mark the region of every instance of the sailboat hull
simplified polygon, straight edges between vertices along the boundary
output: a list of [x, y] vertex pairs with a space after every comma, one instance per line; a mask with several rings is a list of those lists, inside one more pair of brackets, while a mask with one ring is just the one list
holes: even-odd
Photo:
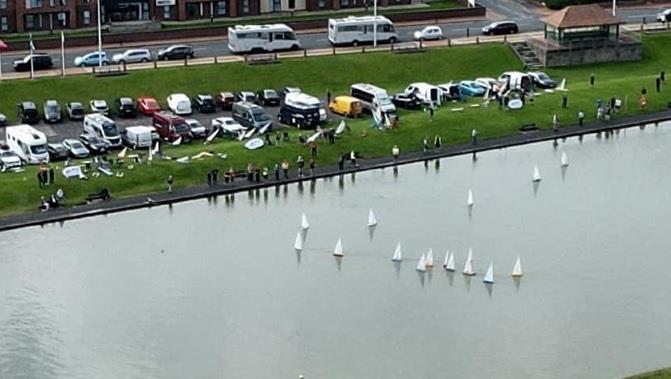
[[515, 278], [519, 278], [523, 276], [523, 274], [511, 274], [511, 277]]
[[474, 276], [477, 274], [475, 273], [461, 273], [465, 276]]

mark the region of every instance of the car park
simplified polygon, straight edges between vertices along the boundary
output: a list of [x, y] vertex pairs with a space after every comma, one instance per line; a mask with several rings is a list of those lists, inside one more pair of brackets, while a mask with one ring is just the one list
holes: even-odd
[[667, 9], [657, 14], [657, 21], [662, 22], [671, 22], [671, 9]]
[[151, 126], [131, 126], [124, 129], [121, 134], [122, 140], [125, 145], [131, 147], [132, 149], [145, 148], [152, 146], [154, 140], [159, 138], [155, 128]]
[[194, 54], [194, 50], [191, 46], [185, 45], [173, 45], [163, 49], [159, 50], [157, 54], [157, 60], [169, 60], [190, 58], [193, 59], [195, 55]]
[[90, 134], [94, 134], [105, 140], [110, 146], [110, 148], [121, 146], [121, 139], [118, 127], [113, 121], [104, 115], [93, 113], [85, 116], [83, 124], [84, 124], [84, 131]]
[[32, 65], [32, 70], [40, 70], [51, 69], [53, 66], [53, 62], [50, 56], [46, 54], [38, 53], [33, 53], [26, 56], [20, 60], [13, 61], [13, 67], [15, 71], [19, 72], [23, 72], [30, 71]]
[[43, 111], [43, 116], [46, 123], [59, 123], [62, 119], [62, 114], [60, 104], [55, 100], [48, 100], [44, 102]]
[[208, 94], [200, 94], [193, 97], [192, 102], [194, 106], [199, 112], [204, 113], [212, 113], [216, 112], [216, 104], [212, 96]]
[[158, 112], [153, 115], [152, 120], [152, 124], [159, 136], [161, 138], [169, 142], [173, 142], [179, 139], [183, 142], [190, 142], [193, 138], [190, 129], [184, 118], [163, 112]]
[[186, 95], [181, 93], [172, 94], [167, 98], [168, 108], [172, 112], [177, 115], [188, 115], [192, 114], [192, 105], [190, 99]]
[[278, 94], [275, 90], [271, 89], [265, 89], [257, 92], [257, 100], [258, 104], [265, 106], [279, 106], [280, 102], [280, 98]]
[[84, 133], [79, 136], [79, 139], [92, 154], [104, 154], [108, 151], [109, 147], [108, 143], [104, 140], [95, 134]]
[[4, 114], [0, 113], [0, 127], [2, 127], [6, 126], [8, 121], [6, 116]]
[[96, 113], [101, 114], [106, 116], [109, 115], [109, 108], [107, 102], [104, 100], [96, 99], [89, 101], [89, 109], [91, 113]]
[[62, 144], [68, 151], [70, 156], [74, 158], [84, 158], [88, 157], [90, 153], [88, 149], [82, 144], [82, 142], [77, 139], [68, 138], [68, 139], [63, 140]]
[[129, 97], [120, 97], [115, 100], [115, 110], [120, 117], [128, 118], [132, 118], [137, 116], [137, 109], [135, 103], [133, 99]]
[[197, 120], [195, 119], [186, 119], [185, 121], [189, 127], [192, 135], [195, 138], [206, 138], [208, 134], [208, 129]]
[[413, 110], [421, 109], [423, 104], [422, 100], [418, 98], [415, 94], [411, 93], [410, 94], [402, 93], [398, 93], [392, 97], [392, 103], [398, 108]]
[[161, 111], [160, 106], [155, 98], [149, 97], [141, 97], [137, 99], [137, 108], [140, 112], [146, 116], [151, 116], [155, 113]]
[[66, 110], [68, 117], [71, 121], [80, 121], [84, 119], [85, 113], [84, 109], [81, 103], [77, 102], [71, 102], [66, 105]]
[[427, 26], [420, 30], [414, 32], [413, 35], [414, 39], [419, 41], [428, 40], [438, 40], [443, 38], [442, 29], [438, 26], [432, 25], [434, 26]]
[[18, 117], [21, 123], [34, 124], [38, 123], [40, 118], [39, 113], [35, 104], [31, 101], [24, 101], [17, 106]]
[[234, 102], [235, 102], [235, 96], [232, 92], [228, 92], [224, 91], [225, 92], [219, 92], [216, 97], [216, 104], [223, 110], [231, 110]]
[[118, 64], [136, 63], [143, 62], [148, 62], [152, 59], [150, 51], [147, 49], [129, 49], [122, 53], [117, 54], [113, 55], [112, 60], [113, 63]]
[[101, 52], [96, 51], [83, 55], [84, 56], [79, 56], [74, 59], [74, 65], [78, 67], [88, 67], [99, 66], [102, 62], [102, 65], [108, 65], [109, 61], [106, 52]]
[[9, 149], [0, 149], [0, 170], [4, 171], [8, 169], [16, 168], [21, 167], [23, 163], [20, 158], [16, 153]]
[[257, 99], [256, 95], [252, 92], [248, 91], [240, 91], [235, 94], [235, 102], [243, 102], [256, 103]]
[[530, 76], [535, 86], [539, 88], [546, 89], [551, 89], [557, 86], [556, 82], [552, 79], [545, 73], [540, 71], [534, 71], [532, 72], [527, 72], [527, 75]]
[[222, 136], [227, 137], [233, 138], [237, 138], [241, 133], [244, 133], [247, 129], [231, 117], [220, 117], [212, 120], [211, 123], [212, 129], [219, 129]]
[[490, 24], [482, 28], [482, 35], [496, 35], [511, 34], [515, 34], [519, 32], [519, 27], [515, 22], [509, 21], [497, 21]]
[[47, 145], [47, 149], [49, 156], [50, 161], [55, 161], [65, 159], [69, 157], [69, 152], [67, 148], [61, 143], [50, 143]]
[[357, 117], [361, 114], [363, 109], [361, 102], [357, 99], [353, 97], [349, 96], [337, 96], [330, 100], [332, 101], [329, 104], [329, 108], [331, 112], [347, 117]]
[[472, 80], [464, 80], [459, 83], [459, 90], [462, 95], [467, 96], [474, 96], [472, 97], [480, 96], [484, 96], [486, 89], [480, 85]]

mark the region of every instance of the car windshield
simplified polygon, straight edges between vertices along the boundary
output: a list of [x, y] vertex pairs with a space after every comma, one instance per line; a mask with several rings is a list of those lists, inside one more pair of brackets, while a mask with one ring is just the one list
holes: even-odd
[[269, 121], [270, 119], [269, 115], [264, 111], [262, 110], [256, 110], [252, 111], [252, 116], [255, 121], [260, 122]]
[[34, 145], [30, 147], [32, 154], [43, 154], [47, 152], [46, 145]]
[[182, 110], [188, 110], [190, 105], [188, 101], [179, 101], [177, 105], [177, 109]]
[[37, 115], [37, 110], [32, 108], [27, 108], [29, 109], [24, 109], [23, 113], [28, 116], [32, 116]]
[[253, 102], [255, 99], [254, 95], [245, 95], [244, 98], [244, 100], [249, 102]]
[[277, 97], [277, 95], [276, 91], [272, 90], [266, 90], [265, 92], [265, 96], [268, 98], [273, 98]]
[[146, 107], [150, 109], [156, 109], [158, 108], [158, 104], [156, 101], [152, 100], [146, 100], [145, 103]]
[[212, 98], [208, 97], [204, 98], [202, 100], [203, 105], [204, 104], [212, 104], [214, 103]]
[[48, 112], [53, 113], [55, 113], [59, 111], [59, 107], [56, 105], [48, 105], [47, 108]]
[[184, 123], [174, 124], [175, 131], [178, 133], [184, 133], [189, 131], [190, 129], [188, 125], [189, 124]]
[[549, 76], [547, 74], [543, 73], [539, 73], [538, 76], [539, 79], [542, 80], [547, 81], [545, 80], [550, 80]]
[[77, 149], [81, 149], [85, 146], [78, 141], [72, 141], [70, 144], [72, 148]]
[[389, 98], [386, 94], [378, 94], [377, 96], [380, 106], [386, 106], [390, 104], [391, 104], [391, 102]]
[[1, 156], [4, 158], [10, 158], [16, 156], [16, 154], [10, 151], [5, 151], [1, 153]]
[[119, 135], [118, 129], [114, 123], [106, 122], [105, 121], [102, 125], [103, 131], [105, 136], [110, 137], [115, 137]]
[[71, 113], [74, 115], [83, 115], [84, 113], [83, 109], [79, 108], [71, 108]]

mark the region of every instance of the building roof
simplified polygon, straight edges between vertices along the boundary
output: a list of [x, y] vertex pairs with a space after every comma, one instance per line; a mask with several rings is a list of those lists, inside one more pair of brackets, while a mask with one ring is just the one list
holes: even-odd
[[612, 15], [607, 10], [596, 4], [568, 6], [561, 10], [541, 19], [541, 21], [553, 27], [562, 29], [584, 27], [607, 25], [615, 25], [624, 23], [624, 21]]

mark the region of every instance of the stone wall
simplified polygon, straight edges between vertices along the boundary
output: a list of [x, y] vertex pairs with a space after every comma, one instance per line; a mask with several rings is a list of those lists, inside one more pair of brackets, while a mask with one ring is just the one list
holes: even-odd
[[541, 62], [546, 67], [559, 67], [609, 62], [639, 61], [643, 59], [643, 45], [639, 42], [629, 42], [617, 45], [591, 46], [570, 49], [566, 48], [557, 48], [545, 50], [541, 45], [529, 44], [536, 54]]

